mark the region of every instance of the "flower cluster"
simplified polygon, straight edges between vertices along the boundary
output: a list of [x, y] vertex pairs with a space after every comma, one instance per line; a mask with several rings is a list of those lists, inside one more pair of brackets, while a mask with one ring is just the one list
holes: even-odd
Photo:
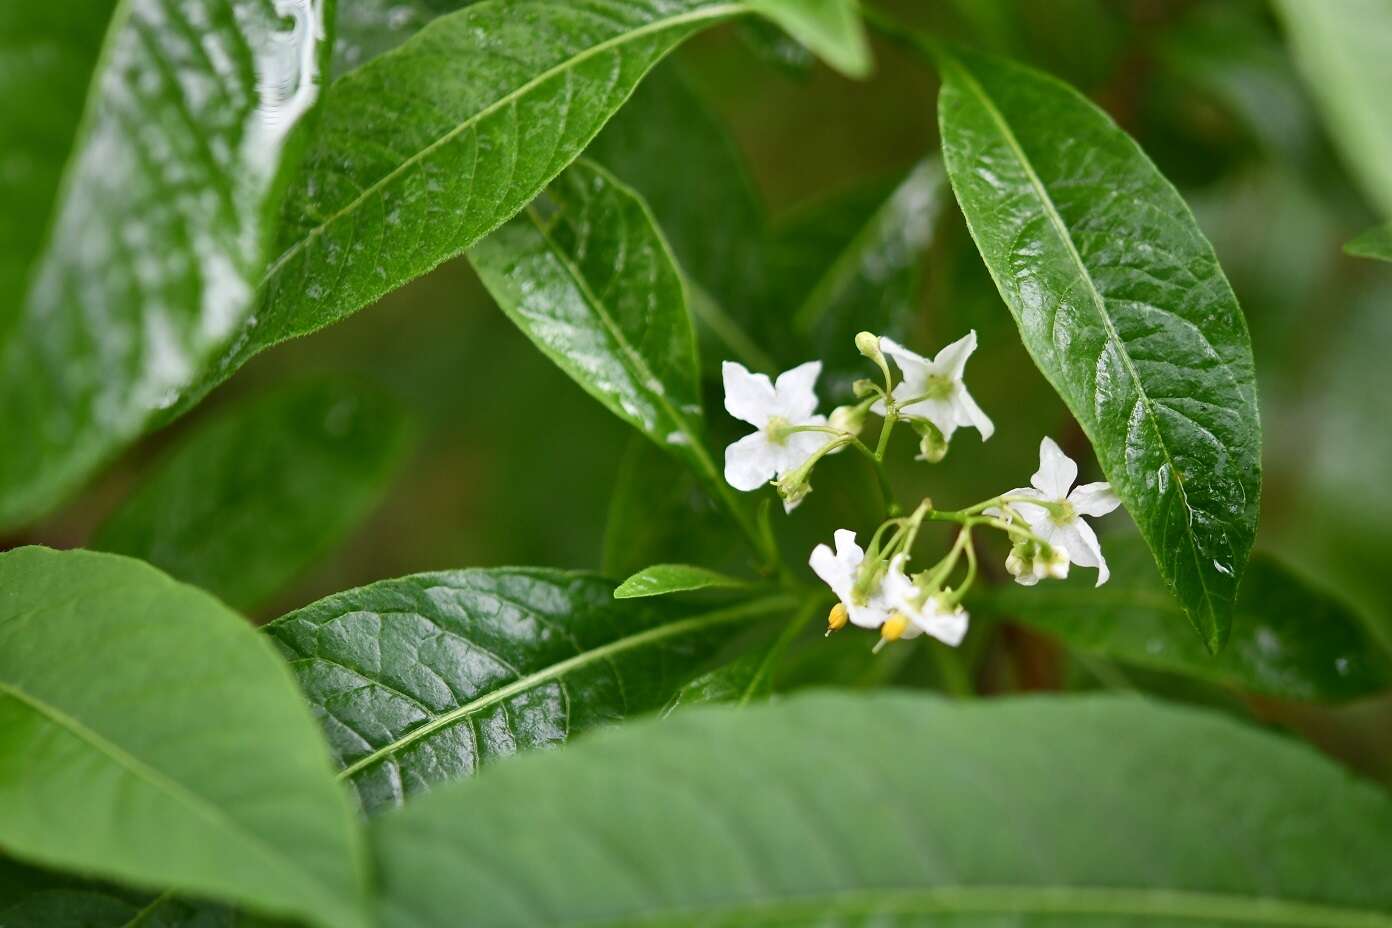
[[[1120, 502], [1107, 482], [1075, 486], [1078, 466], [1047, 436], [1040, 445], [1040, 463], [1028, 486], [1014, 489], [962, 510], [939, 511], [926, 499], [907, 517], [887, 496], [890, 517], [877, 528], [865, 549], [858, 544], [855, 531], [836, 530], [833, 547], [816, 545], [808, 563], [839, 599], [828, 617], [828, 634], [849, 624], [880, 631], [879, 644], [927, 634], [953, 647], [963, 641], [969, 617], [961, 602], [978, 573], [972, 530], [984, 527], [1004, 532], [1013, 543], [1004, 568], [1020, 584], [1030, 586], [1045, 578], [1066, 578], [1070, 565], [1097, 568], [1099, 587], [1109, 574], [1097, 537], [1083, 517], [1102, 516], [1116, 509]], [[822, 370], [819, 360], [802, 364], [772, 379], [728, 360], [723, 366], [726, 410], [757, 429], [726, 448], [725, 478], [734, 488], [748, 492], [772, 483], [789, 513], [811, 492], [810, 473], [822, 458], [851, 447], [871, 459], [887, 493], [882, 467], [891, 432], [902, 421], [919, 435], [919, 461], [942, 461], [958, 428], [976, 428], [984, 441], [993, 435], [994, 425], [968, 392], [963, 380], [965, 366], [977, 344], [974, 330], [927, 359], [889, 339], [863, 331], [855, 338], [857, 349], [880, 369], [881, 383], [864, 379], [854, 383], [857, 403], [833, 410], [829, 417], [817, 414], [816, 382]], [[961, 527], [951, 549], [928, 569], [910, 571], [914, 542], [924, 521], [955, 522]], [[874, 413], [883, 422], [875, 449], [859, 439], [868, 415]], [[954, 587], [951, 579], [964, 561], [966, 570]]]

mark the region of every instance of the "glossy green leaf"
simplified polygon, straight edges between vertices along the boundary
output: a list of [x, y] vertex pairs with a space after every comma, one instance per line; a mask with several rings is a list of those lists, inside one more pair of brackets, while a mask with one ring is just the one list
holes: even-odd
[[222, 379], [259, 351], [339, 320], [466, 249], [522, 209], [579, 154], [657, 61], [694, 32], [747, 10], [741, 2], [714, 0], [545, 0], [520, 7], [506, 0], [487, 0], [436, 19], [406, 42], [335, 81], [320, 120], [315, 144], [287, 198], [278, 252], [265, 281], [264, 303], [202, 390]]
[[740, 588], [748, 585], [748, 581], [736, 578], [702, 567], [685, 564], [657, 564], [643, 569], [629, 577], [616, 588], [613, 594], [615, 599], [632, 599], [666, 595], [673, 593], [715, 588]]
[[1092, 442], [1104, 471], [1135, 520], [1169, 583], [1208, 648], [1216, 653], [1228, 637], [1236, 591], [1253, 543], [1260, 496], [1260, 432], [1251, 346], [1245, 321], [1214, 254], [1185, 204], [1130, 137], [1076, 91], [1042, 74], [997, 58], [945, 52], [939, 111], [948, 173], [974, 239], [1037, 365], [1066, 402]]
[[951, 925], [957, 928], [1013, 926], [1385, 926], [1392, 923], [1392, 886], [1383, 876], [1392, 844], [1392, 799], [1299, 744], [1205, 713], [1116, 697], [1021, 699], [965, 704], [900, 693], [865, 697], [824, 693], [740, 712], [705, 710], [607, 732], [557, 754], [526, 757], [374, 820], [370, 834], [379, 868], [379, 914], [383, 928], [471, 925], [489, 928], [518, 925]]
[[553, 360], [585, 389], [652, 440], [713, 474], [713, 467], [702, 447], [701, 400], [693, 330], [680, 275], [670, 252], [643, 200], [594, 162], [581, 161], [564, 174], [548, 189], [548, 197], [469, 251], [470, 260], [502, 310]]
[[732, 607], [685, 614], [644, 604], [614, 601], [612, 583], [591, 576], [539, 569], [493, 569], [421, 574], [337, 594], [276, 620], [266, 628], [290, 660], [341, 765], [367, 811], [397, 803], [440, 782], [472, 775], [481, 764], [522, 750], [559, 744], [587, 729], [660, 707], [680, 684], [736, 630], [787, 605], [783, 599], [765, 599]]
[[750, 7], [777, 23], [793, 37], [833, 67], [852, 78], [864, 78], [871, 72], [873, 65], [869, 43], [860, 16], [858, 0], [749, 0]]
[[1344, 251], [1352, 256], [1392, 262], [1392, 223], [1368, 229], [1344, 245]]
[[1188, 675], [1258, 693], [1298, 700], [1345, 700], [1392, 688], [1392, 660], [1346, 604], [1305, 582], [1274, 558], [1260, 554], [1253, 558], [1236, 603], [1231, 639], [1222, 653], [1213, 657], [1195, 640], [1173, 598], [1168, 595], [1145, 548], [1138, 540], [1126, 539], [1105, 543], [1112, 576], [1107, 585], [1094, 590], [1091, 578], [1076, 577], [1027, 589], [1013, 585], [991, 592], [984, 600], [993, 611], [1036, 627], [1085, 652], [1147, 668]]
[[[298, 158], [292, 132], [317, 99], [328, 0], [192, 0], [137, 3], [7, 4], [0, 16], [0, 92], [25, 101], [7, 132], [37, 133], [17, 146], [15, 184], [25, 190], [6, 205], [0, 242], [23, 237], [17, 260], [0, 273], [0, 432], [6, 435], [6, 452], [0, 456], [0, 526], [32, 519], [57, 503], [179, 395], [230, 342], [248, 316], [266, 261], [266, 246], [280, 200], [280, 174]], [[92, 24], [69, 21], [112, 12], [97, 64], [83, 58], [92, 52]], [[91, 75], [91, 88], [76, 126], [73, 85]], [[32, 73], [24, 63], [29, 56], [45, 65]], [[67, 161], [55, 190], [54, 166]]]
[[890, 184], [875, 184], [808, 209], [777, 231], [774, 261], [779, 283], [770, 303], [791, 315], [793, 329], [800, 337], [806, 355], [823, 359], [825, 369], [819, 388], [836, 403], [853, 399], [852, 382], [867, 376], [866, 363], [853, 344], [856, 333], [867, 330], [897, 339], [904, 338], [919, 310], [920, 266], [948, 189], [940, 160], [924, 161]]
[[[709, 363], [726, 356], [740, 359], [753, 369], [773, 369], [775, 365], [754, 339], [761, 304], [767, 261], [765, 256], [766, 218], [743, 160], [727, 130], [683, 78], [674, 61], [657, 67], [586, 151], [586, 157], [598, 161], [645, 198], [686, 276], [693, 316], [712, 349], [702, 353]], [[747, 19], [743, 23], [767, 25], [763, 20]]]
[[0, 123], [0, 202], [6, 205], [0, 212], [0, 323], [9, 320], [28, 285], [29, 267], [44, 244], [38, 231], [47, 224], [84, 106], [92, 74], [116, 0], [97, 2], [53, 4], [7, 2], [0, 10], [0, 95], [7, 101]]
[[317, 729], [275, 648], [242, 619], [202, 591], [176, 583], [145, 564], [115, 555], [25, 548], [0, 555], [0, 845], [16, 857], [152, 888], [210, 896], [328, 926], [362, 925], [364, 863], [348, 803], [334, 776]]
[[403, 409], [379, 391], [345, 382], [312, 382], [261, 395], [218, 414], [182, 439], [96, 533], [90, 547], [141, 558], [176, 577], [211, 592], [236, 608], [252, 608], [280, 591], [358, 526], [377, 504], [407, 449], [410, 433]]
[[1311, 3], [1304, 0], [1272, 0], [1284, 23], [1288, 40], [1342, 156], [1373, 203], [1384, 216], [1392, 214], [1392, 107], [1385, 89], [1392, 85], [1392, 58], [1387, 51], [1392, 45], [1392, 5], [1382, 0], [1342, 0], [1332, 3]]

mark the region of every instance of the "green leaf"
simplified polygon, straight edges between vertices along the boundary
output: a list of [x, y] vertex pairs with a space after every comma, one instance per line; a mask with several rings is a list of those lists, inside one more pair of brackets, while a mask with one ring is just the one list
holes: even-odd
[[[19, 237], [25, 242], [0, 275], [0, 429], [8, 438], [0, 461], [0, 526], [30, 520], [55, 505], [176, 398], [233, 339], [250, 311], [266, 261], [266, 243], [280, 200], [282, 170], [297, 160], [293, 131], [316, 101], [328, 4], [323, 0], [302, 0], [274, 5], [267, 0], [157, 0], [116, 3], [94, 64], [94, 21], [111, 2], [77, 4], [8, 4], [0, 17], [0, 92], [24, 102], [6, 133], [35, 134], [19, 143], [14, 184], [23, 191], [6, 203], [0, 245]], [[91, 76], [90, 92], [80, 105], [73, 85]], [[60, 181], [54, 166], [66, 162]], [[23, 303], [6, 305], [19, 292]]]
[[1344, 251], [1352, 256], [1392, 262], [1392, 223], [1368, 229], [1344, 245]]
[[[657, 67], [586, 151], [586, 157], [600, 162], [646, 200], [685, 274], [691, 294], [691, 308], [701, 331], [720, 342], [704, 354], [709, 358], [736, 357], [755, 369], [772, 369], [775, 365], [751, 337], [762, 300], [767, 261], [765, 255], [766, 219], [745, 164], [727, 130], [683, 78], [674, 61]], [[747, 19], [745, 24], [757, 23], [778, 31], [763, 20]]]
[[562, 752], [527, 757], [431, 795], [370, 823], [383, 927], [569, 925], [740, 925], [1167, 926], [1194, 925], [1385, 926], [1392, 924], [1392, 887], [1384, 877], [1392, 842], [1392, 799], [1300, 744], [1211, 715], [1127, 698], [1025, 698], [962, 705], [919, 695], [888, 693], [869, 698], [824, 693], [739, 712], [704, 710], [607, 732]]
[[397, 803], [442, 781], [469, 776], [483, 763], [530, 748], [559, 744], [587, 729], [660, 707], [691, 671], [718, 649], [735, 629], [787, 606], [786, 598], [771, 598], [694, 614], [613, 600], [613, 584], [591, 576], [539, 569], [490, 569], [421, 574], [336, 594], [272, 622], [266, 630], [283, 648], [323, 726], [338, 762], [368, 812]]
[[1336, 3], [1310, 3], [1303, 0], [1272, 0], [1284, 24], [1297, 61], [1321, 109], [1339, 151], [1372, 202], [1383, 215], [1392, 215], [1392, 111], [1385, 89], [1392, 85], [1392, 58], [1386, 52], [1392, 44], [1392, 5], [1382, 0], [1342, 0]]
[[890, 184], [875, 184], [810, 208], [778, 230], [774, 253], [781, 284], [771, 303], [774, 307], [785, 300], [793, 309], [791, 324], [811, 354], [824, 360], [823, 390], [838, 401], [852, 400], [852, 382], [866, 376], [865, 360], [854, 346], [854, 335], [863, 330], [902, 339], [919, 311], [922, 254], [929, 244], [947, 190], [941, 162], [935, 159], [920, 163]]
[[1182, 611], [1167, 594], [1143, 545], [1133, 538], [1107, 542], [1106, 551], [1113, 575], [1106, 586], [1095, 590], [1090, 578], [1079, 577], [1026, 589], [1011, 584], [983, 597], [992, 610], [1038, 628], [1083, 651], [1138, 666], [1182, 674], [1259, 693], [1296, 700], [1348, 700], [1392, 687], [1392, 661], [1348, 606], [1299, 578], [1274, 558], [1259, 554], [1253, 558], [1236, 604], [1232, 636], [1223, 653], [1211, 657], [1186, 628]]
[[144, 563], [113, 555], [25, 548], [0, 555], [0, 846], [15, 857], [141, 886], [204, 895], [324, 925], [360, 925], [365, 866], [348, 803], [334, 778], [316, 726], [270, 642], [208, 594], [174, 582]]
[[594, 162], [582, 161], [563, 174], [549, 189], [544, 203], [534, 206], [469, 251], [470, 260], [501, 309], [563, 370], [620, 417], [706, 474], [715, 473], [702, 444], [701, 400], [693, 331], [680, 275], [670, 252], [643, 200]]
[[833, 67], [852, 78], [866, 78], [872, 70], [873, 64], [868, 39], [860, 16], [858, 0], [749, 0], [750, 7], [775, 22], [801, 43]]
[[1088, 434], [1106, 475], [1140, 527], [1161, 569], [1208, 648], [1216, 654], [1228, 636], [1237, 587], [1252, 547], [1260, 498], [1260, 432], [1252, 355], [1246, 323], [1214, 254], [1184, 202], [1133, 141], [1109, 117], [1066, 85], [1027, 68], [983, 55], [942, 53], [943, 87], [938, 106], [948, 173], [970, 230], [1033, 358]]
[[713, 588], [741, 588], [749, 585], [747, 581], [736, 578], [702, 567], [684, 564], [658, 564], [646, 568], [629, 577], [615, 589], [613, 595], [615, 599], [628, 599], [660, 596], [673, 593]]
[[8, 928], [159, 928], [232, 928], [235, 922], [233, 913], [228, 908], [164, 897], [156, 897], [121, 887], [28, 867], [0, 858], [0, 924]]
[[211, 592], [236, 608], [252, 608], [280, 591], [353, 530], [374, 508], [405, 455], [410, 434], [404, 410], [381, 392], [347, 382], [304, 383], [256, 397], [218, 414], [182, 439], [96, 533], [92, 548], [138, 557], [181, 579]]
[[398, 47], [335, 81], [322, 114], [314, 147], [287, 198], [278, 252], [264, 283], [264, 303], [220, 365], [194, 395], [205, 391], [263, 349], [332, 324], [469, 247], [521, 210], [580, 153], [656, 62], [694, 32], [748, 10], [735, 0], [585, 0], [543, 0], [521, 8], [503, 0], [487, 0], [438, 18]]

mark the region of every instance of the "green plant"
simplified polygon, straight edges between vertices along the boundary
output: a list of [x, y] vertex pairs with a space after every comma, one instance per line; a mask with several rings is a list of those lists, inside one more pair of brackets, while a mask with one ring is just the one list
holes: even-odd
[[[307, 0], [110, 0], [0, 8], [0, 364], [0, 629], [0, 925], [169, 926], [281, 922], [330, 926], [737, 924], [1183, 925], [1392, 926], [1392, 801], [1271, 721], [1384, 778], [1392, 609], [1385, 580], [1392, 501], [1374, 477], [1387, 435], [1368, 427], [1367, 398], [1386, 396], [1385, 267], [1352, 256], [1391, 260], [1392, 140], [1385, 90], [1392, 12], [1382, 1], [1169, 4], [779, 0]], [[764, 153], [767, 189], [849, 131], [815, 107], [839, 94], [898, 123], [936, 98], [937, 145], [900, 145], [892, 171], [854, 170], [855, 183], [777, 216], [762, 201], [725, 124], [771, 120], [778, 107], [738, 107], [750, 76], [804, 107], [795, 152]], [[479, 285], [514, 329], [477, 329], [467, 364], [452, 349], [459, 320], [397, 319], [376, 332], [349, 326], [263, 354], [377, 304], [468, 303]], [[455, 565], [478, 544], [572, 562], [595, 569]], [[454, 428], [458, 448], [510, 442], [518, 451], [490, 473], [440, 438]], [[1298, 312], [1331, 289], [1347, 313], [1313, 330]], [[1301, 221], [1253, 219], [1250, 190]], [[322, 562], [375, 513], [348, 557]]]

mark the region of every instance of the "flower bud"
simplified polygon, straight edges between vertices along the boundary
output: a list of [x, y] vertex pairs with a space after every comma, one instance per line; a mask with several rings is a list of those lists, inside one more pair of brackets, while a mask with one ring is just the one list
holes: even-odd
[[880, 346], [880, 338], [869, 331], [861, 331], [855, 337], [855, 344], [860, 353], [877, 364], [883, 366], [884, 361]]
[[856, 397], [863, 398], [880, 393], [881, 392], [879, 386], [871, 380], [867, 379], [857, 379], [851, 386]]
[[787, 475], [775, 484], [776, 489], [784, 504], [785, 513], [792, 512], [811, 491], [810, 483], [807, 478], [809, 469], [804, 467]]
[[920, 436], [919, 454], [915, 459], [937, 464], [944, 459], [949, 449], [949, 444], [940, 431], [933, 423], [927, 420], [912, 420], [913, 426]]
[[857, 436], [863, 428], [866, 416], [866, 411], [862, 406], [840, 406], [833, 410], [828, 421], [831, 428]]
[[1056, 579], [1066, 579], [1069, 571], [1070, 562], [1066, 549], [1056, 545], [1047, 545], [1040, 551], [1036, 564], [1035, 571], [1038, 576]]

